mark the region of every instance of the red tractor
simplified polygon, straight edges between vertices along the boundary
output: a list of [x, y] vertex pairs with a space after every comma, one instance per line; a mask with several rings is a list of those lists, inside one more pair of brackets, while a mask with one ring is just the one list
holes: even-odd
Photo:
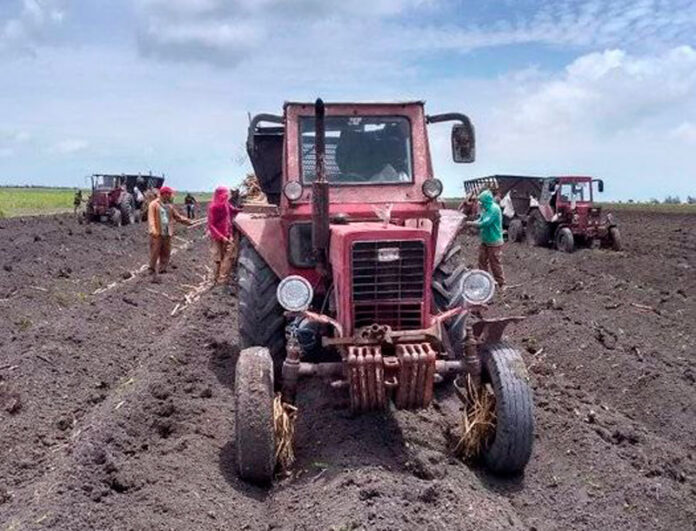
[[99, 221], [108, 221], [116, 226], [126, 225], [145, 219], [147, 211], [146, 198], [148, 190], [153, 191], [160, 188], [164, 181], [164, 176], [160, 177], [150, 175], [102, 174], [95, 174], [91, 176], [92, 191], [87, 203], [83, 218], [88, 222]]
[[241, 234], [237, 288], [241, 350], [235, 372], [237, 464], [242, 479], [259, 483], [271, 482], [277, 458], [273, 411], [274, 392], [280, 391], [283, 401], [294, 405], [301, 377], [323, 377], [332, 388], [346, 392], [353, 414], [387, 410], [393, 405], [401, 409], [427, 409], [433, 398], [435, 383], [452, 382], [460, 391], [472, 383], [492, 389], [496, 402], [496, 427], [483, 452], [483, 460], [494, 472], [511, 473], [524, 469], [532, 450], [534, 421], [531, 391], [521, 354], [501, 339], [506, 326], [520, 317], [482, 318], [484, 309], [494, 295], [495, 284], [488, 272], [466, 270], [456, 237], [465, 218], [460, 212], [441, 208], [442, 183], [433, 177], [426, 125], [453, 121], [451, 140], [455, 162], [473, 162], [475, 153], [474, 130], [468, 117], [462, 114], [425, 115], [423, 102], [388, 104], [334, 103], [325, 105], [320, 99], [315, 103], [285, 103], [283, 115], [256, 115], [249, 127], [247, 150], [260, 184], [270, 203], [266, 213], [240, 213], [234, 221]]
[[[526, 236], [528, 243], [539, 246], [552, 246], [564, 252], [573, 252], [577, 243], [597, 243], [617, 251], [622, 249], [619, 229], [611, 213], [603, 215], [601, 207], [593, 203], [593, 186], [596, 182], [598, 192], [604, 192], [603, 180], [584, 176], [565, 176], [541, 177], [506, 175], [494, 175], [465, 181], [464, 188], [469, 197], [473, 197], [487, 188], [493, 191], [503, 210], [504, 224], [508, 233], [508, 241], [519, 242]], [[471, 205], [465, 201], [462, 205]]]

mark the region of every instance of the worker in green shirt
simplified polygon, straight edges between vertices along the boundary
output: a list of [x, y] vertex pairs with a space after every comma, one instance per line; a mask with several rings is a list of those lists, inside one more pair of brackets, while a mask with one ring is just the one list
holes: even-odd
[[501, 289], [505, 286], [505, 281], [504, 274], [501, 262], [503, 242], [502, 213], [500, 207], [495, 203], [494, 198], [490, 190], [484, 190], [478, 197], [481, 209], [479, 217], [474, 221], [469, 221], [465, 224], [469, 226], [474, 226], [478, 228], [481, 242], [479, 249], [478, 267], [482, 270], [490, 270], [495, 280]]

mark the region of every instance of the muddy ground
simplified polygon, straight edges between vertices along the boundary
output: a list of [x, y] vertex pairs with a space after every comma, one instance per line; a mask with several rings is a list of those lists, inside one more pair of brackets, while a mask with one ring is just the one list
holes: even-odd
[[[0, 220], [0, 529], [177, 529], [695, 529], [696, 516], [696, 219], [685, 215], [621, 213], [625, 252], [583, 249], [571, 255], [519, 245], [507, 246], [504, 262], [512, 289], [500, 297], [493, 312], [525, 315], [528, 319], [508, 331], [508, 338], [523, 350], [531, 372], [536, 404], [536, 440], [532, 460], [523, 477], [499, 479], [449, 456], [447, 431], [457, 420], [457, 399], [442, 389], [434, 406], [425, 412], [396, 412], [351, 419], [320, 383], [305, 382], [300, 390], [297, 461], [290, 474], [269, 490], [247, 486], [235, 477], [232, 381], [237, 353], [235, 297], [212, 290], [173, 317], [169, 315], [207, 275], [208, 253], [202, 229], [180, 230], [173, 270], [155, 287], [137, 272], [146, 259], [144, 227], [78, 226], [69, 216]], [[475, 255], [475, 240], [464, 238], [471, 264]]]

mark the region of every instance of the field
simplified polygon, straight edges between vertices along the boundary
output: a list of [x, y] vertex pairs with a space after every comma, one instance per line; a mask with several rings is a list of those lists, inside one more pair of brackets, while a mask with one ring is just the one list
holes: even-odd
[[[72, 212], [75, 189], [66, 188], [12, 187], [0, 187], [0, 218], [6, 218], [19, 216], [46, 215]], [[204, 202], [210, 199], [212, 193], [193, 192], [194, 196], [200, 201]], [[186, 194], [186, 191], [176, 193], [175, 203], [183, 203], [183, 199]], [[85, 200], [89, 197], [90, 190], [83, 189], [83, 196]]]
[[[526, 315], [525, 321], [508, 330], [507, 339], [524, 351], [536, 401], [536, 439], [531, 463], [522, 477], [500, 478], [451, 457], [448, 434], [458, 419], [458, 400], [445, 388], [439, 390], [434, 406], [422, 412], [398, 411], [352, 418], [320, 381], [301, 384], [295, 466], [269, 490], [244, 485], [235, 474], [233, 380], [238, 351], [235, 296], [210, 290], [181, 310], [186, 295], [204, 285], [209, 258], [203, 227], [178, 232], [172, 270], [156, 288], [146, 282], [141, 269], [147, 253], [144, 227], [80, 226], [69, 215], [0, 219], [0, 530], [29, 529], [344, 529], [567, 529], [693, 529], [696, 516], [696, 238], [693, 215], [622, 211], [619, 216], [625, 244], [624, 252], [584, 249], [570, 255], [519, 244], [506, 245], [504, 262], [512, 289], [497, 297], [491, 313]], [[476, 254], [475, 236], [462, 235], [470, 266]]]

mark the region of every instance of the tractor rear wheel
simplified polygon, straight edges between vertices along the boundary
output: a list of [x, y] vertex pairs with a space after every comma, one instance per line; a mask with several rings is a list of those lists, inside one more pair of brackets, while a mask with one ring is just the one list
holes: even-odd
[[537, 246], [547, 246], [551, 236], [551, 228], [549, 223], [544, 218], [539, 210], [534, 210], [530, 215], [528, 219], [526, 232], [528, 241], [531, 244]]
[[555, 238], [555, 245], [558, 250], [564, 252], [568, 253], [572, 253], [575, 248], [575, 244], [574, 237], [571, 230], [567, 227], [561, 227], [557, 232]]
[[[464, 261], [464, 253], [462, 247], [457, 244], [452, 247], [445, 255], [433, 273], [432, 287], [433, 301], [438, 311], [442, 312], [462, 303], [461, 296], [457, 289], [459, 281], [468, 270]], [[451, 319], [445, 326], [455, 359], [459, 359], [463, 356], [462, 345], [465, 329], [465, 317], [460, 315]]]
[[508, 228], [508, 242], [520, 242], [524, 235], [524, 227], [522, 221], [518, 218], [514, 218], [516, 219], [511, 220]]
[[284, 311], [277, 300], [276, 291], [279, 283], [279, 279], [270, 267], [258, 253], [248, 239], [243, 237], [240, 243], [238, 263], [238, 287], [237, 291], [238, 303], [238, 319], [241, 348], [245, 348], [260, 345], [267, 347], [272, 358], [277, 382], [281, 381], [282, 364], [285, 356], [285, 322]]
[[620, 251], [623, 249], [619, 228], [614, 226], [609, 229], [609, 241], [611, 248], [615, 251]]
[[514, 474], [522, 471], [530, 459], [533, 444], [534, 432], [533, 401], [526, 368], [521, 355], [517, 350], [503, 342], [482, 345], [481, 350], [483, 365], [483, 379], [492, 386], [495, 397], [496, 420], [495, 434], [491, 443], [484, 451], [483, 458], [486, 465], [491, 471], [500, 474]]
[[267, 348], [255, 346], [241, 351], [236, 365], [235, 376], [235, 429], [237, 464], [240, 477], [249, 482], [266, 485], [272, 481], [275, 464], [275, 436], [273, 410], [274, 387], [272, 359]]

